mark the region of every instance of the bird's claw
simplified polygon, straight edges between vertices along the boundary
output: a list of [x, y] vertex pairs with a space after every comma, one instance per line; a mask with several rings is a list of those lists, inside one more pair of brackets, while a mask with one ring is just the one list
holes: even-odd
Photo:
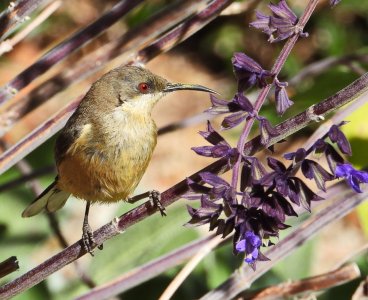
[[149, 200], [153, 202], [153, 204], [157, 207], [160, 212], [161, 216], [166, 216], [165, 208], [163, 206], [161, 202], [161, 194], [160, 192], [156, 190], [153, 190], [149, 192]]
[[[90, 253], [91, 256], [94, 256], [93, 250], [92, 250], [94, 245], [97, 245], [93, 236], [93, 232], [89, 224], [88, 223], [84, 223], [83, 225], [83, 229], [82, 238], [83, 246], [86, 252]], [[100, 247], [103, 245], [99, 245], [98, 248], [101, 249]]]

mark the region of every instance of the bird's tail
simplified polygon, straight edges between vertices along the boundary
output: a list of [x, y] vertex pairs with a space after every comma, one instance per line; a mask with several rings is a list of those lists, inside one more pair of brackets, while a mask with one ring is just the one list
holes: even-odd
[[62, 191], [56, 187], [56, 179], [52, 184], [45, 189], [22, 213], [22, 217], [30, 217], [35, 215], [39, 213], [44, 209], [49, 212], [53, 212], [63, 207], [70, 195], [70, 193]]

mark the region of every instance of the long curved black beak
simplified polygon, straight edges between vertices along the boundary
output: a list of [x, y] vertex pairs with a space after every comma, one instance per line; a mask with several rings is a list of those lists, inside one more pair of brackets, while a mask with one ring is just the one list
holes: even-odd
[[192, 84], [171, 83], [170, 83], [169, 82], [163, 91], [166, 92], [171, 92], [181, 90], [192, 90], [206, 92], [214, 94], [219, 94], [219, 93], [211, 89], [200, 85]]

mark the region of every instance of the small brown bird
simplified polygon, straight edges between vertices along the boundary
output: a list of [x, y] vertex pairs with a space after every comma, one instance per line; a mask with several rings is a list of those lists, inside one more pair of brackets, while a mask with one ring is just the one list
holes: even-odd
[[[154, 106], [165, 94], [179, 90], [193, 90], [216, 93], [212, 90], [203, 86], [190, 84], [173, 84], [143, 68], [134, 66], [123, 66], [112, 70], [103, 76], [93, 84], [74, 113], [61, 131], [56, 141], [55, 150], [55, 157], [58, 174], [53, 183], [21, 213], [23, 217], [30, 217], [39, 213], [44, 209], [49, 212], [53, 212], [63, 207], [70, 195], [74, 196], [87, 202], [83, 226], [83, 233], [82, 238], [86, 251], [91, 252], [94, 241], [92, 231], [88, 222], [90, 203], [108, 203], [122, 200], [129, 201], [129, 197], [140, 181], [147, 167], [156, 144], [157, 136], [157, 127], [151, 116], [151, 112]], [[157, 192], [149, 194], [163, 214]]]

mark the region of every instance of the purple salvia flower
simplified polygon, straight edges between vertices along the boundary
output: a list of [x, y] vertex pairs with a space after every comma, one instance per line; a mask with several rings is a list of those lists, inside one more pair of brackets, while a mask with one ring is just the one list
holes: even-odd
[[272, 34], [276, 29], [270, 27], [270, 16], [264, 15], [263, 13], [256, 11], [256, 21], [250, 23], [250, 27], [251, 26], [260, 30], [266, 34], [270, 36], [272, 36]]
[[[324, 200], [324, 199], [313, 192], [300, 178], [296, 177], [293, 177], [289, 179], [291, 179], [294, 185], [295, 192], [293, 196], [290, 192], [289, 196], [290, 200], [299, 205], [299, 202], [306, 210], [311, 211], [310, 208], [311, 201], [317, 201]], [[291, 188], [292, 187], [289, 183], [289, 187]]]
[[328, 145], [332, 146], [330, 144], [326, 143], [323, 139], [317, 139], [317, 141], [313, 144], [312, 149], [314, 151], [314, 155], [317, 157], [319, 157], [326, 152], [326, 150], [328, 146]]
[[236, 160], [238, 153], [237, 148], [232, 148], [226, 140], [218, 133], [214, 129], [208, 120], [207, 127], [207, 131], [200, 131], [199, 134], [214, 146], [191, 147], [191, 149], [199, 155], [208, 157], [219, 158], [224, 158], [228, 159], [229, 164]]
[[246, 119], [247, 116], [248, 115], [242, 112], [237, 112], [232, 114], [231, 114], [223, 119], [223, 121], [221, 124], [221, 129], [226, 130], [232, 129], [241, 123]]
[[216, 175], [209, 172], [202, 172], [199, 174], [203, 182], [213, 187], [211, 189], [208, 193], [209, 196], [213, 199], [222, 199], [230, 204], [232, 204], [236, 202], [236, 198], [235, 191], [227, 181]]
[[237, 93], [231, 101], [222, 100], [212, 95], [211, 96], [212, 107], [206, 111], [213, 114], [233, 113], [226, 117], [225, 117], [222, 123], [222, 129], [230, 129], [238, 125], [244, 121], [249, 115], [253, 115], [254, 108], [252, 104], [248, 98], [241, 93]]
[[223, 129], [227, 130], [233, 128], [243, 122], [248, 116], [249, 115], [253, 115], [253, 113], [254, 109], [252, 104], [247, 97], [242, 94], [244, 93], [237, 93], [232, 100], [233, 101], [228, 102], [227, 106], [228, 106], [230, 112], [234, 112], [235, 113], [228, 115], [230, 116], [225, 117], [221, 125]]
[[344, 162], [344, 160], [341, 155], [337, 152], [333, 146], [327, 143], [326, 144], [326, 148], [324, 152], [324, 153], [330, 169], [333, 174], [335, 173], [336, 167], [339, 164], [343, 164]]
[[292, 10], [288, 6], [285, 0], [281, 0], [278, 4], [269, 4], [269, 8], [270, 8], [272, 12], [272, 16], [267, 17], [267, 16], [261, 13], [256, 14], [257, 20], [250, 25], [261, 30], [265, 33], [269, 35], [268, 42], [277, 42], [286, 39], [295, 34], [299, 34], [301, 36], [309, 36], [305, 33], [302, 33], [300, 29], [297, 26], [298, 22], [298, 18]]
[[211, 121], [207, 121], [207, 130], [205, 131], [200, 131], [199, 134], [205, 139], [209, 142], [214, 145], [220, 144], [224, 145], [228, 145], [228, 144], [225, 140], [212, 126], [210, 122]]
[[212, 107], [205, 111], [214, 114], [234, 113], [235, 112], [245, 112], [252, 113], [254, 110], [253, 106], [249, 99], [241, 93], [237, 93], [231, 101], [220, 99], [213, 95], [210, 95], [210, 97], [212, 105]]
[[209, 194], [211, 190], [211, 188], [202, 185], [194, 181], [190, 178], [187, 178], [186, 181], [189, 189], [186, 193], [182, 195], [182, 198], [189, 200], [200, 200], [203, 194]]
[[306, 158], [307, 154], [306, 150], [304, 148], [300, 148], [295, 152], [286, 153], [283, 155], [285, 159], [289, 160], [293, 160], [296, 163], [303, 161]]
[[259, 254], [259, 249], [262, 244], [261, 238], [252, 231], [247, 231], [236, 244], [235, 248], [238, 253], [245, 253], [245, 262], [249, 264], [251, 264], [255, 263], [258, 258]]
[[230, 187], [230, 185], [227, 181], [216, 175], [212, 173], [208, 172], [201, 172], [199, 175], [204, 182], [214, 187], [221, 188], [221, 189], [224, 188], [226, 189]]
[[227, 113], [231, 112], [229, 106], [230, 101], [225, 100], [217, 98], [215, 95], [211, 94], [210, 95], [210, 100], [212, 104], [212, 106], [208, 109], [205, 111], [213, 114], [220, 114]]
[[284, 113], [290, 106], [294, 104], [294, 102], [289, 99], [286, 90], [287, 84], [288, 86], [287, 82], [281, 82], [276, 79], [275, 82], [275, 94], [276, 108], [277, 112], [280, 116], [284, 114]]
[[340, 4], [338, 3], [342, 1], [340, 0], [330, 0], [330, 5], [333, 7], [337, 5], [338, 4]]
[[272, 137], [277, 136], [278, 134], [278, 133], [268, 120], [266, 118], [259, 116], [257, 116], [257, 120], [259, 121], [260, 130], [261, 140], [261, 144], [263, 145], [267, 145]]
[[298, 20], [298, 19], [295, 13], [290, 9], [285, 0], [281, 0], [278, 4], [275, 4], [271, 3], [268, 5], [271, 10], [273, 13], [274, 17], [282, 19], [287, 19], [291, 22], [290, 23], [296, 24]]
[[253, 113], [254, 109], [253, 105], [252, 104], [248, 98], [241, 93], [237, 93], [229, 104], [230, 110], [231, 108], [235, 109], [239, 109], [242, 111], [250, 113]]
[[359, 171], [353, 168], [351, 164], [347, 163], [343, 163], [345, 164], [339, 164], [336, 166], [335, 175], [337, 178], [344, 177], [352, 188], [357, 192], [361, 193], [362, 191], [360, 187], [360, 183], [368, 183], [368, 172], [363, 171]]
[[249, 163], [250, 165], [250, 170], [251, 178], [253, 183], [258, 183], [258, 182], [261, 178], [267, 174], [266, 170], [262, 163], [255, 157], [245, 157], [245, 161]]
[[[299, 206], [301, 204], [305, 209], [310, 210], [310, 201], [316, 201], [324, 199], [319, 197], [308, 188], [300, 178], [292, 176], [294, 175], [290, 173], [291, 170], [287, 169], [284, 164], [280, 161], [271, 157], [267, 158], [269, 167], [274, 171], [267, 174], [261, 179], [260, 184], [266, 186], [274, 186], [279, 194], [283, 196], [287, 196], [292, 202]], [[299, 155], [303, 156], [303, 151], [299, 151]], [[313, 178], [314, 173], [311, 171], [311, 177]], [[291, 154], [289, 159], [293, 159]], [[287, 214], [287, 211], [284, 212]]]
[[269, 189], [265, 190], [261, 185], [255, 185], [251, 193], [247, 203], [247, 207], [254, 207], [262, 210], [265, 214], [281, 223], [286, 220], [286, 215], [291, 216], [297, 216], [297, 215], [292, 206], [281, 194], [275, 191], [270, 192]]
[[332, 125], [328, 133], [328, 135], [330, 139], [333, 143], [337, 143], [338, 146], [341, 152], [347, 155], [351, 156], [352, 152], [351, 147], [349, 142], [342, 131], [341, 131], [339, 127], [345, 124], [346, 124], [346, 122], [342, 122], [338, 125]]
[[317, 185], [320, 190], [326, 191], [325, 184], [326, 181], [330, 181], [334, 179], [334, 176], [329, 173], [321, 166], [316, 162], [312, 160], [306, 159], [304, 159], [301, 166], [302, 172], [305, 177], [309, 179], [314, 179]]
[[270, 42], [277, 42], [286, 39], [299, 31], [296, 27], [297, 23], [298, 23], [298, 19], [294, 12], [289, 8], [285, 0], [281, 0], [277, 5], [271, 3], [269, 6], [274, 15], [270, 17], [270, 26], [275, 29], [276, 38], [270, 37]]
[[266, 78], [271, 76], [271, 73], [269, 71], [265, 70], [255, 61], [243, 53], [238, 52], [233, 55], [232, 62], [233, 66], [235, 75], [238, 81], [238, 91], [242, 92], [255, 85], [257, 83], [259, 87], [263, 87], [267, 85]]
[[215, 225], [224, 207], [220, 204], [217, 204], [210, 200], [207, 195], [202, 195], [201, 200], [201, 206], [197, 209], [187, 205], [188, 212], [192, 218], [189, 222], [186, 223], [186, 226], [198, 226], [210, 223], [210, 230], [212, 230], [217, 226], [213, 226]]

